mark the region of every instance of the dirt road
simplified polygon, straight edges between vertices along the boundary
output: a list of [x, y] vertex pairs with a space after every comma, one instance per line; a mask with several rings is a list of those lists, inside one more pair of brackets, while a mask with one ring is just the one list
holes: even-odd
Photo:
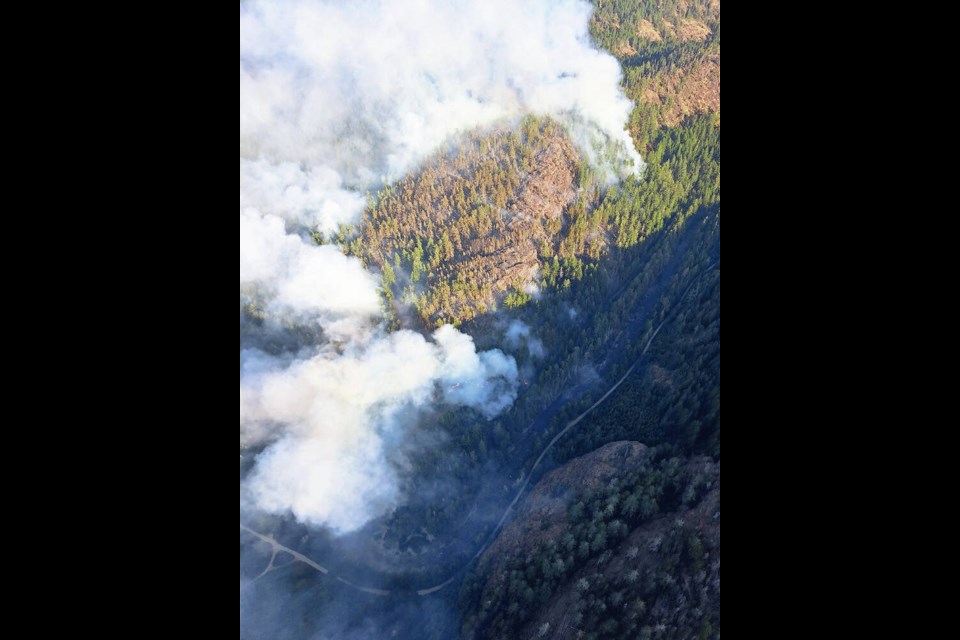
[[[527, 474], [525, 481], [510, 504], [506, 508], [497, 524], [484, 543], [471, 560], [475, 559], [481, 555], [499, 531], [505, 521], [523, 494], [540, 463], [557, 441], [611, 396], [625, 381], [640, 363], [656, 336], [697, 280], [705, 273], [710, 271], [717, 263], [712, 263], [701, 272], [680, 296], [668, 315], [656, 328], [646, 343], [640, 355], [619, 380], [609, 388], [603, 396], [582, 413], [568, 423], [544, 448]], [[272, 546], [273, 553], [267, 567], [255, 580], [270, 571], [280, 568], [273, 565], [276, 554], [281, 551], [291, 554], [296, 561], [302, 562], [324, 574], [329, 574], [328, 569], [299, 553], [277, 542], [273, 537], [256, 532], [241, 523], [240, 528]], [[355, 584], [339, 576], [333, 576], [339, 581], [365, 593], [381, 596], [389, 596], [395, 592]], [[452, 576], [440, 584], [415, 591], [418, 596], [424, 596], [438, 591], [451, 583], [463, 568], [456, 570]]]

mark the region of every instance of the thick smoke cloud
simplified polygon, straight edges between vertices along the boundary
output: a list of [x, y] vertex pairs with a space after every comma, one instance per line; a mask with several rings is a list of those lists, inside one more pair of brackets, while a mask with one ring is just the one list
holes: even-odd
[[546, 354], [545, 349], [541, 340], [533, 335], [529, 326], [525, 323], [519, 320], [515, 320], [510, 323], [505, 334], [506, 343], [512, 347], [519, 347], [526, 344], [529, 355], [533, 358], [543, 358]]
[[[554, 115], [575, 123], [574, 134], [585, 145], [594, 133], [619, 142], [638, 169], [642, 164], [624, 128], [632, 105], [619, 88], [620, 68], [615, 59], [591, 47], [587, 26], [592, 6], [581, 0], [384, 0], [377, 2], [252, 2], [240, 10], [240, 158], [256, 163], [241, 169], [241, 184], [249, 193], [250, 204], [281, 189], [283, 206], [287, 213], [316, 212], [324, 226], [352, 218], [348, 202], [327, 203], [340, 185], [363, 188], [404, 174], [455, 132], [534, 112]], [[283, 192], [283, 183], [292, 185], [293, 193]]]
[[240, 24], [240, 290], [263, 301], [268, 317], [320, 326], [328, 343], [295, 353], [270, 354], [241, 345], [240, 404], [241, 443], [265, 445], [241, 491], [242, 504], [275, 513], [292, 513], [301, 521], [350, 532], [390, 507], [400, 496], [385, 445], [403, 434], [404, 415], [433, 403], [468, 406], [491, 418], [509, 407], [517, 395], [516, 361], [497, 350], [477, 353], [472, 338], [446, 325], [427, 338], [408, 330], [387, 334], [379, 324], [378, 278], [331, 246], [314, 246], [305, 233], [311, 228], [330, 234], [342, 224], [358, 222], [368, 192], [410, 170], [455, 133], [533, 112], [561, 117], [587, 152], [597, 138], [618, 143], [636, 170], [642, 165], [624, 128], [631, 105], [620, 92], [617, 61], [591, 47], [586, 29], [591, 6], [579, 0], [383, 0], [379, 2], [317, 2], [242, 2]]
[[334, 246], [311, 246], [295, 235], [287, 235], [282, 219], [273, 216], [261, 217], [250, 209], [240, 213], [240, 283], [270, 284], [277, 304], [304, 311], [375, 315], [380, 312], [379, 302], [375, 289], [378, 281], [356, 260], [347, 258]]
[[367, 342], [352, 341], [343, 353], [329, 349], [309, 359], [296, 360], [289, 364], [255, 351], [241, 352], [240, 416], [246, 435], [255, 440], [271, 436], [271, 425], [282, 424], [282, 435], [261, 454], [245, 491], [247, 499], [266, 511], [283, 513], [289, 510], [302, 522], [328, 525], [341, 532], [357, 528], [396, 500], [396, 488], [389, 466], [385, 464], [384, 442], [403, 426], [399, 418], [408, 408], [423, 406], [439, 395], [448, 404], [471, 406], [492, 417], [515, 400], [517, 371], [515, 362], [497, 350], [477, 354], [471, 338], [446, 325], [434, 332], [432, 342], [409, 330], [380, 336]]

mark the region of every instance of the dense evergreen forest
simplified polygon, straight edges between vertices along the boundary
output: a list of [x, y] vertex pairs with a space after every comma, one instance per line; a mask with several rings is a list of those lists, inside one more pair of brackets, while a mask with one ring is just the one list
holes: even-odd
[[[632, 439], [651, 445], [672, 444], [682, 453], [706, 453], [719, 457], [719, 129], [709, 116], [696, 116], [675, 128], [662, 128], [653, 142], [645, 174], [603, 192], [590, 217], [607, 229], [609, 241], [595, 259], [587, 253], [550, 257], [539, 272], [541, 295], [512, 305], [508, 297], [497, 315], [483, 314], [464, 320], [464, 327], [482, 348], [503, 347], [503, 324], [520, 319], [542, 343], [545, 357], [537, 357], [522, 345], [512, 350], [524, 370], [530, 371], [514, 409], [491, 423], [469, 408], [445, 412], [420, 428], [446, 436], [449, 446], [425, 448], [411, 456], [415, 473], [406, 491], [414, 496], [455, 478], [458, 491], [428, 504], [410, 503], [394, 511], [383, 542], [400, 550], [417, 550], [427, 542], [421, 535], [409, 535], [424, 526], [436, 537], [453, 534], [476, 502], [505, 500], [515, 491], [517, 480], [556, 432], [587, 407], [634, 362], [656, 326], [668, 318], [643, 363], [618, 392], [556, 446], [551, 459], [556, 463], [586, 453], [611, 440]], [[477, 496], [477, 490], [492, 470], [507, 477], [497, 495]], [[425, 582], [439, 576], [472, 554], [468, 548], [424, 575]], [[445, 299], [447, 287], [423, 288], [419, 299]], [[400, 268], [406, 268], [410, 244], [400, 250]], [[572, 232], [562, 229], [555, 246], [562, 247]], [[418, 258], [415, 240], [411, 258]]]
[[422, 170], [379, 192], [365, 213], [361, 236], [349, 243], [349, 251], [381, 270], [384, 295], [391, 315], [404, 305], [413, 305], [427, 325], [457, 324], [501, 307], [519, 307], [532, 299], [527, 290], [542, 264], [548, 266], [544, 278], [553, 285], [563, 266], [571, 272], [582, 273], [583, 265], [580, 256], [599, 258], [606, 243], [607, 220], [600, 214], [586, 215], [601, 193], [589, 165], [580, 159], [563, 129], [555, 121], [530, 115], [522, 120], [517, 128], [475, 133], [460, 141], [453, 152], [441, 152], [426, 162]]
[[[628, 538], [633, 531], [660, 516], [696, 505], [718, 484], [719, 470], [708, 462], [685, 463], [681, 458], [668, 456], [666, 447], [650, 452], [639, 468], [621, 477], [613, 478], [605, 487], [574, 499], [566, 514], [565, 533], [539, 546], [535, 553], [514, 556], [498, 571], [499, 580], [475, 571], [466, 579], [461, 592], [461, 604], [469, 612], [464, 622], [464, 635], [494, 638], [521, 638], [525, 623], [539, 607], [547, 606], [564, 583], [572, 582], [572, 612], [566, 619], [574, 630], [591, 630], [583, 637], [596, 638], [651, 637], [656, 630], [659, 637], [683, 638], [708, 637], [719, 624], [719, 561], [708, 562], [712, 551], [718, 551], [719, 531], [695, 531], [675, 522], [648, 535]], [[677, 610], [676, 602], [691, 603], [693, 611]], [[621, 559], [614, 552], [626, 543]], [[635, 545], [642, 540], [645, 549]]]
[[[549, 398], [591, 367], [608, 384], [630, 365], [656, 325], [667, 319], [641, 364], [610, 399], [558, 443], [553, 455], [557, 463], [588, 453], [608, 442], [633, 439], [656, 447], [656, 463], [572, 505], [568, 534], [512, 561], [494, 588], [482, 588], [491, 576], [475, 569], [462, 586], [460, 605], [464, 615], [463, 637], [516, 638], [533, 612], [546, 608], [565, 584], [574, 610], [565, 624], [582, 638], [716, 637], [719, 633], [719, 522], [714, 540], [688, 527], [671, 527], [655, 538], [654, 560], [644, 568], [629, 568], [626, 559], [614, 572], [600, 570], [630, 532], [661, 514], [696, 505], [704, 495], [705, 483], [679, 471], [686, 456], [705, 454], [720, 460], [719, 257], [720, 171], [719, 81], [717, 77], [717, 109], [677, 116], [676, 101], [651, 99], [652, 89], [670, 88], [672, 78], [688, 78], [701, 66], [715, 63], [719, 75], [719, 4], [621, 1], [600, 3], [590, 26], [596, 41], [622, 59], [625, 91], [638, 103], [631, 117], [630, 131], [649, 166], [644, 174], [602, 194], [596, 208], [597, 218], [609, 221], [614, 239], [604, 256], [569, 274], [571, 285], [559, 286], [549, 270], [544, 283], [554, 293], [517, 312], [550, 347], [562, 355], [541, 371], [536, 384]], [[535, 451], [604, 392], [602, 386], [560, 409], [534, 443]], [[674, 28], [684, 20], [705, 24], [711, 33], [701, 40], [686, 39]], [[530, 637], [545, 637], [554, 632], [546, 625], [525, 629]], [[643, 37], [646, 22], [663, 37]], [[569, 322], [558, 321], [571, 309], [578, 314]]]
[[[578, 638], [719, 638], [719, 520], [709, 535], [670, 519], [677, 510], [719, 510], [720, 412], [720, 233], [719, 0], [598, 0], [589, 28], [594, 41], [621, 61], [624, 92], [636, 103], [627, 127], [647, 166], [641, 174], [607, 187], [578, 151], [560, 122], [534, 114], [517, 123], [470, 133], [462, 145], [439, 150], [420, 170], [371, 195], [361, 224], [332, 238], [314, 233], [316, 243], [335, 243], [381, 273], [387, 326], [427, 330], [450, 321], [475, 338], [478, 349], [502, 348], [518, 359], [523, 387], [512, 409], [492, 421], [469, 408], [445, 410], [420, 421], [417, 438], [434, 444], [406, 452], [403, 494], [408, 500], [375, 525], [378, 545], [411, 561], [404, 574], [377, 578], [384, 587], [407, 592], [457, 576], [463, 579], [455, 599], [463, 638], [554, 637], [557, 628], [528, 626], [558, 598], [570, 598], [568, 624]], [[565, 534], [509, 561], [498, 583], [474, 558], [492, 540], [497, 518], [526, 480], [533, 486], [546, 471], [621, 439], [650, 446], [646, 463], [598, 490], [571, 498]], [[532, 478], [527, 474], [547, 443], [637, 363], [636, 367], [612, 396], [557, 442]], [[293, 593], [317, 588], [322, 600], [331, 586], [317, 586], [309, 568], [292, 568]], [[241, 301], [241, 324], [259, 321], [255, 291]], [[293, 544], [306, 530], [288, 522], [277, 535]], [[423, 638], [451, 638], [450, 628], [434, 628], [426, 621]], [[510, 343], [503, 336], [519, 321], [527, 337]], [[356, 567], [329, 565], [359, 583]], [[628, 542], [632, 536], [644, 539], [643, 550]], [[292, 336], [307, 331], [292, 325]], [[430, 542], [458, 540], [440, 547]]]

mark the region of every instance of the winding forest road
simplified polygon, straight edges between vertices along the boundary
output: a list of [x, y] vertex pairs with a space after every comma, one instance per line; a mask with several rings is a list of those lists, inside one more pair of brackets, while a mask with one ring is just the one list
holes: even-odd
[[246, 531], [272, 546], [273, 554], [267, 568], [260, 574], [261, 576], [273, 568], [273, 562], [277, 553], [282, 551], [290, 554], [297, 560], [303, 562], [324, 574], [329, 573], [328, 569], [320, 565], [309, 558], [281, 544], [271, 536], [265, 535], [255, 531], [240, 523], [240, 529]]
[[654, 339], [667, 320], [663, 320], [648, 340], [643, 350], [638, 358], [618, 381], [597, 401], [582, 413], [567, 424], [545, 447], [531, 468], [524, 483], [513, 500], [507, 508], [491, 533], [487, 543], [475, 554], [474, 559], [478, 557], [486, 548], [491, 540], [497, 533], [527, 487], [535, 471], [544, 457], [558, 440], [607, 399], [627, 378], [639, 364]]
[[[540, 463], [557, 441], [611, 396], [626, 380], [641, 362], [656, 336], [699, 278], [717, 265], [716, 261], [703, 270], [688, 286], [664, 319], [654, 330], [637, 359], [617, 382], [610, 387], [603, 396], [578, 416], [567, 423], [563, 429], [547, 444], [526, 475], [526, 479], [511, 503], [506, 508], [496, 526], [489, 535], [486, 541], [472, 558], [471, 562], [480, 556], [488, 547], [523, 494]], [[271, 536], [259, 533], [240, 523], [240, 529], [253, 535], [272, 547], [272, 555], [267, 566], [252, 582], [269, 572], [278, 569], [273, 563], [279, 551], [288, 553], [297, 561], [302, 562], [324, 574], [329, 574], [329, 570], [307, 557], [281, 544]], [[402, 593], [358, 585], [339, 576], [333, 576], [339, 581], [362, 592], [380, 596], [387, 596]], [[453, 581], [463, 568], [462, 566], [449, 578], [440, 584], [415, 591], [418, 596], [424, 596], [439, 591]]]
[[[535, 471], [545, 456], [556, 442], [613, 394], [637, 367], [658, 333], [667, 320], [663, 320], [648, 340], [643, 350], [638, 358], [618, 381], [598, 400], [581, 414], [569, 422], [545, 447], [531, 468], [524, 483], [518, 491], [512, 502], [508, 505], [494, 529], [489, 535], [487, 541], [471, 559], [471, 562], [482, 554], [496, 535], [526, 489]], [[240, 523], [240, 529], [253, 535], [272, 547], [273, 553], [267, 567], [255, 580], [269, 572], [278, 568], [273, 563], [278, 552], [287, 552], [297, 561], [302, 562], [324, 574], [329, 574], [329, 570], [307, 557], [281, 544], [271, 536], [260, 533]], [[339, 576], [333, 576], [339, 581], [363, 592], [380, 596], [390, 596], [392, 591], [358, 585]], [[438, 591], [452, 582], [459, 573], [459, 569], [447, 580], [437, 585], [416, 591], [417, 595], [424, 596]]]

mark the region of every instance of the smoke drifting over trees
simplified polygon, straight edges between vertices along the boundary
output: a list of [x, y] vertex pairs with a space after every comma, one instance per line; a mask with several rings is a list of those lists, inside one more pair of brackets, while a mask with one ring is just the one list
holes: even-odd
[[378, 278], [333, 246], [313, 246], [308, 231], [334, 232], [341, 224], [359, 221], [368, 190], [401, 176], [456, 133], [533, 112], [553, 115], [569, 125], [574, 138], [589, 155], [598, 140], [620, 148], [619, 169], [642, 166], [624, 127], [631, 105], [619, 89], [620, 69], [615, 59], [592, 48], [586, 28], [591, 6], [578, 0], [485, 1], [387, 0], [379, 2], [242, 2], [240, 24], [240, 295], [255, 298], [264, 314], [264, 332], [297, 322], [317, 327], [324, 340], [293, 350], [269, 353], [241, 340], [240, 408], [241, 444], [263, 447], [241, 491], [241, 507], [294, 515], [303, 522], [350, 532], [386, 510], [399, 499], [394, 467], [388, 464], [384, 442], [401, 437], [408, 417], [435, 402], [472, 407], [491, 418], [510, 406], [517, 395], [516, 361], [496, 349], [478, 353], [471, 338], [446, 325], [427, 338], [412, 331], [386, 332], [379, 322]]

